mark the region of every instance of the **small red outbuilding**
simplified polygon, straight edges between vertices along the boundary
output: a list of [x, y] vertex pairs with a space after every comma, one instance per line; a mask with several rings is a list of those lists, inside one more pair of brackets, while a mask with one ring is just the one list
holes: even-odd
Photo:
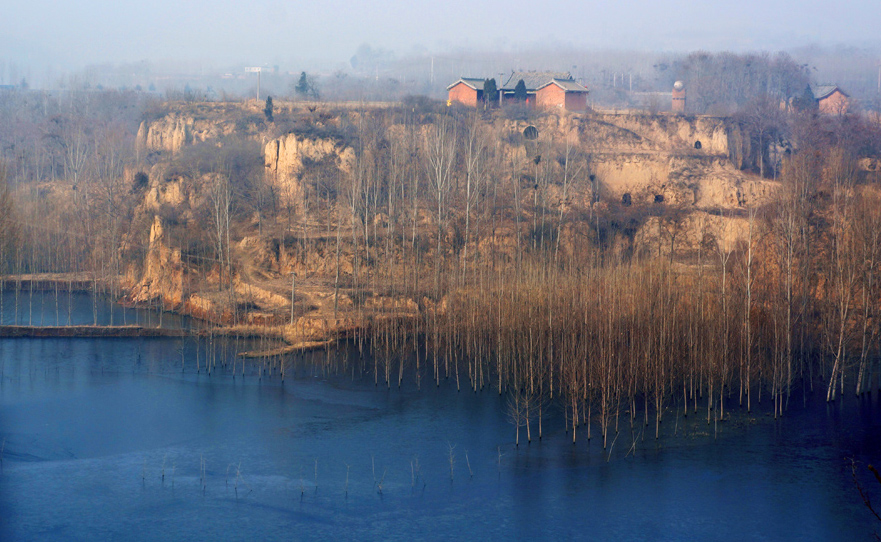
[[587, 100], [588, 90], [583, 86], [573, 80], [553, 79], [537, 88], [535, 92], [536, 102], [536, 106], [543, 109], [558, 108], [570, 111], [585, 111], [587, 108]]
[[483, 100], [484, 79], [476, 78], [467, 78], [463, 77], [447, 87], [448, 93], [448, 106], [454, 102], [458, 102], [471, 107], [477, 107], [478, 103]]

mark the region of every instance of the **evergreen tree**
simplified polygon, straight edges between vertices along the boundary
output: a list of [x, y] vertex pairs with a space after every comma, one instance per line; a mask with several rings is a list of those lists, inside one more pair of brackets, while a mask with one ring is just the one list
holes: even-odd
[[527, 91], [524, 80], [520, 79], [517, 83], [514, 90], [514, 96], [515, 100], [523, 102], [527, 101]]
[[267, 121], [270, 122], [274, 122], [273, 113], [273, 102], [271, 96], [267, 96], [264, 109], [263, 111]]
[[495, 79], [491, 78], [484, 81], [483, 92], [484, 101], [490, 106], [491, 106], [497, 103], [499, 99], [498, 91]]
[[311, 86], [308, 79], [307, 75], [305, 71], [302, 71], [299, 80], [295, 88], [297, 94], [304, 98], [310, 94]]

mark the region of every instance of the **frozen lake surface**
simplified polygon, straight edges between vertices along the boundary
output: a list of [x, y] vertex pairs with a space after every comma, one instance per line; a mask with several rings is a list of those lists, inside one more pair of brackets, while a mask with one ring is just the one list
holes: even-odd
[[[672, 406], [665, 418], [661, 440], [654, 440], [654, 427], [630, 432], [629, 418], [622, 417], [620, 434], [608, 454], [597, 435], [588, 443], [584, 429], [574, 446], [555, 411], [546, 418], [543, 439], [514, 448], [514, 430], [504, 414], [505, 400], [492, 391], [457, 393], [453, 384], [415, 388], [410, 377], [402, 390], [374, 386], [371, 378], [352, 374], [324, 376], [304, 363], [282, 383], [277, 376], [261, 378], [256, 362], [243, 368], [196, 372], [197, 342], [191, 339], [5, 339], [0, 340], [0, 440], [4, 441], [0, 479], [0, 540], [313, 539], [513, 539], [792, 540], [865, 540], [881, 529], [863, 506], [850, 475], [850, 460], [881, 463], [881, 412], [877, 398], [827, 406], [818, 399], [806, 407], [794, 397], [786, 418], [776, 422], [765, 413], [735, 414], [715, 432], [703, 413], [683, 419]], [[204, 360], [207, 344], [201, 342], [198, 353]]]

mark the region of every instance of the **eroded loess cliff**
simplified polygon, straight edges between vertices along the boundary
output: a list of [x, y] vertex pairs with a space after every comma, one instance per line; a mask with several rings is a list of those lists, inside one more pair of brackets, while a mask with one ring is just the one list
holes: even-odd
[[[686, 117], [663, 115], [604, 114], [584, 116], [559, 115], [549, 116], [534, 124], [542, 135], [557, 140], [572, 138], [584, 152], [589, 153], [592, 171], [604, 198], [619, 201], [626, 196], [634, 204], [664, 203], [668, 205], [701, 209], [735, 209], [764, 204], [773, 195], [777, 183], [747, 173], [732, 162], [731, 155], [742, 155], [742, 140], [738, 126], [727, 119], [712, 117]], [[522, 132], [530, 122], [509, 123], [503, 128], [510, 132]], [[541, 153], [541, 147], [535, 144], [533, 153]]]
[[[442, 280], [447, 284], [470, 265], [514, 261], [524, 248], [554, 244], [554, 250], [575, 259], [591, 245], [616, 253], [616, 258], [654, 255], [685, 259], [710, 236], [733, 248], [747, 236], [745, 210], [771, 201], [778, 184], [743, 171], [731, 158], [745, 154], [737, 126], [723, 118], [596, 114], [576, 115], [552, 113], [515, 120], [500, 112], [477, 120], [482, 154], [472, 181], [478, 189], [468, 197], [468, 120], [455, 126], [445, 167], [429, 146], [436, 142], [441, 111], [417, 115], [354, 111], [321, 112], [287, 109], [299, 116], [285, 125], [257, 122], [257, 103], [237, 108], [207, 107], [192, 112], [182, 107], [141, 126], [139, 143], [157, 155], [136, 213], [150, 229], [143, 261], [129, 270], [132, 299], [144, 302], [161, 299], [166, 305], [210, 320], [237, 325], [278, 326], [278, 335], [289, 341], [314, 341], [363, 325], [363, 310], [400, 317], [414, 314], [431, 302], [424, 289], [442, 283], [433, 266], [440, 258], [459, 270]], [[233, 134], [260, 142], [260, 188], [242, 187], [237, 178], [229, 178], [232, 197], [225, 227], [218, 219], [217, 187], [223, 180], [219, 172], [183, 173], [168, 166], [187, 145], [221, 140]], [[565, 156], [572, 152], [571, 178], [562, 181]], [[345, 132], [362, 122], [374, 132]], [[527, 138], [522, 134], [532, 125], [537, 137]], [[290, 324], [292, 289], [294, 297], [294, 325]], [[394, 289], [404, 286], [413, 292], [405, 295]], [[379, 272], [392, 284], [376, 282]], [[470, 196], [471, 214], [464, 212]]]
[[304, 187], [303, 178], [307, 175], [324, 175], [329, 176], [350, 175], [356, 162], [355, 152], [352, 148], [330, 138], [308, 138], [291, 133], [271, 140], [264, 146], [264, 159], [267, 182], [278, 192], [282, 205], [295, 207], [299, 212], [303, 210]]
[[162, 219], [158, 215], [154, 215], [152, 224], [150, 228], [149, 243], [140, 273], [134, 267], [129, 273], [136, 283], [131, 290], [130, 296], [132, 301], [142, 303], [151, 303], [159, 299], [168, 309], [176, 309], [181, 308], [187, 294], [184, 290], [184, 276], [185, 272], [181, 257], [181, 252], [179, 248], [173, 248], [169, 245]]
[[137, 134], [136, 142], [139, 148], [147, 151], [176, 153], [186, 145], [220, 139], [235, 134], [261, 138], [267, 127], [260, 103], [255, 101], [240, 103], [228, 103], [166, 104], [162, 112], [156, 114], [156, 118], [142, 121]]

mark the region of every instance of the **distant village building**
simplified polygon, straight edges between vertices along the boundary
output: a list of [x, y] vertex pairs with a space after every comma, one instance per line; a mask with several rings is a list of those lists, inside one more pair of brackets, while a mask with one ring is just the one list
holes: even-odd
[[554, 79], [537, 88], [535, 94], [537, 107], [543, 109], [559, 108], [569, 111], [585, 111], [587, 108], [587, 97], [589, 90], [573, 80]]
[[448, 93], [448, 106], [454, 102], [458, 102], [471, 107], [476, 107], [484, 98], [483, 92], [485, 79], [480, 78], [463, 77], [447, 87]]
[[836, 115], [842, 115], [846, 114], [849, 107], [849, 96], [836, 85], [829, 84], [823, 85], [811, 85], [810, 90], [820, 112], [825, 114]]
[[[555, 108], [570, 111], [586, 111], [589, 90], [579, 83], [567, 72], [514, 72], [498, 92], [502, 105], [516, 103], [515, 88], [520, 80], [524, 81], [526, 92], [526, 105], [535, 108], [548, 109]], [[472, 107], [477, 107], [484, 98], [484, 78], [462, 77], [447, 87], [448, 93], [448, 105], [457, 102]]]
[[686, 106], [686, 92], [684, 84], [682, 81], [676, 81], [673, 86], [672, 95], [672, 113], [684, 113]]
[[519, 81], [523, 79], [526, 89], [526, 105], [544, 109], [557, 108], [569, 111], [583, 111], [587, 109], [587, 101], [588, 89], [576, 81], [569, 72], [547, 72], [530, 71], [526, 72], [514, 72], [500, 90], [500, 95], [503, 103], [515, 103], [515, 89]]

